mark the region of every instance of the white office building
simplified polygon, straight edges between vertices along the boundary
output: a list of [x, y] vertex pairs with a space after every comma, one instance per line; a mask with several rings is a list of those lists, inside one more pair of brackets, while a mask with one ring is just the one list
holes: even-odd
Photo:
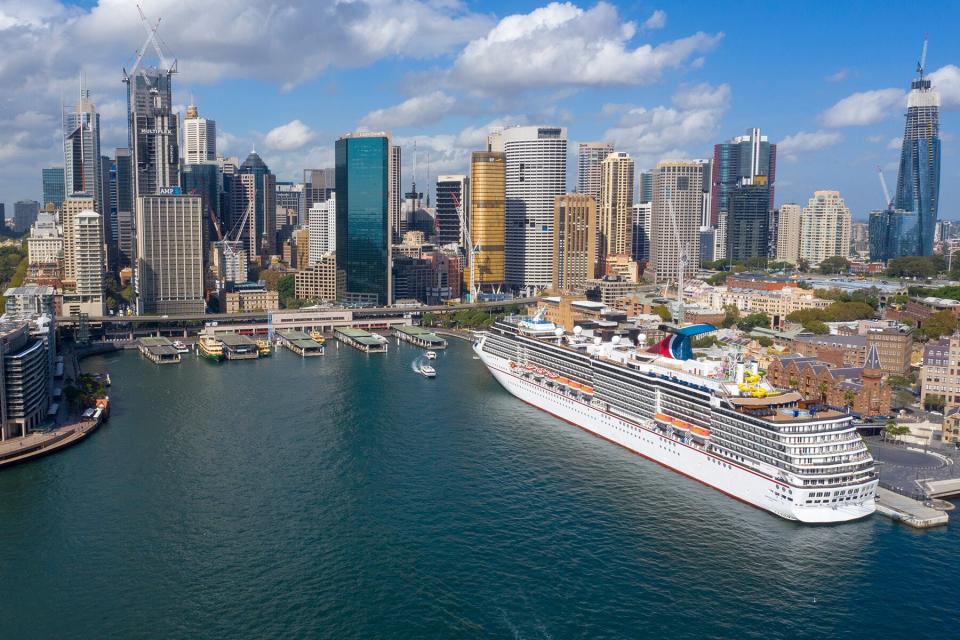
[[184, 124], [184, 155], [183, 159], [185, 164], [197, 164], [217, 161], [216, 146], [216, 124], [214, 120], [200, 117], [196, 106], [190, 105], [187, 109]]
[[325, 202], [317, 202], [310, 208], [308, 216], [309, 264], [315, 264], [326, 254], [336, 251], [336, 196], [334, 192]]

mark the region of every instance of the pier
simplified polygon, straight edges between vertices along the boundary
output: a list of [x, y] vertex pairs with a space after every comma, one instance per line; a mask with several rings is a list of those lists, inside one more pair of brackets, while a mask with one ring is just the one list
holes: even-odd
[[445, 349], [447, 346], [447, 341], [441, 337], [420, 326], [400, 326], [395, 328], [395, 334], [398, 339], [423, 348], [433, 350]]
[[877, 512], [894, 520], [915, 528], [929, 528], [948, 524], [949, 517], [947, 513], [930, 507], [923, 503], [878, 486], [876, 497], [876, 508]]
[[250, 337], [243, 335], [228, 333], [223, 333], [216, 336], [218, 340], [222, 343], [224, 355], [227, 360], [246, 360], [257, 359], [259, 356], [259, 352], [256, 342]]
[[49, 430], [33, 432], [21, 438], [13, 439], [0, 443], [0, 468], [13, 465], [53, 453], [81, 441], [100, 426], [106, 416], [103, 408], [87, 409], [78, 422]]
[[319, 356], [324, 354], [324, 347], [314, 340], [306, 333], [299, 331], [279, 331], [276, 335], [280, 344], [294, 353], [303, 357]]
[[156, 364], [175, 364], [181, 362], [181, 355], [173, 345], [171, 341], [163, 337], [146, 337], [138, 339], [138, 350], [142, 355]]
[[366, 353], [379, 353], [386, 352], [388, 348], [387, 340], [381, 336], [359, 329], [347, 327], [337, 327], [334, 331], [336, 338], [346, 344]]

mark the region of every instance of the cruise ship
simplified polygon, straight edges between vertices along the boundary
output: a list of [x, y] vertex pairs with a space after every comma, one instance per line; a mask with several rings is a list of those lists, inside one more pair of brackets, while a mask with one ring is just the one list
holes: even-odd
[[627, 337], [613, 336], [608, 342], [577, 326], [571, 335], [539, 315], [531, 318], [507, 317], [479, 335], [473, 349], [498, 382], [514, 396], [544, 411], [739, 500], [786, 518], [806, 523], [835, 523], [859, 519], [874, 513], [877, 477], [873, 460], [847, 413], [806, 403], [797, 392], [775, 390], [758, 375], [757, 366], [738, 362], [735, 353], [719, 360], [693, 359], [691, 337], [716, 329], [708, 324], [679, 328], [663, 326], [669, 336], [649, 350], [638, 348]]

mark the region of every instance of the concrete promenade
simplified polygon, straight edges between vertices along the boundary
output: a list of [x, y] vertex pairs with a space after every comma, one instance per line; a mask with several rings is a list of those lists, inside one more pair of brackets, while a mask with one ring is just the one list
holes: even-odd
[[102, 423], [102, 416], [95, 419], [83, 420], [46, 431], [31, 433], [25, 437], [0, 442], [0, 468], [13, 465], [56, 452], [78, 442], [94, 431]]
[[895, 521], [901, 522], [915, 528], [929, 528], [948, 524], [949, 517], [947, 513], [929, 507], [923, 503], [878, 486], [876, 500], [877, 512], [890, 518]]

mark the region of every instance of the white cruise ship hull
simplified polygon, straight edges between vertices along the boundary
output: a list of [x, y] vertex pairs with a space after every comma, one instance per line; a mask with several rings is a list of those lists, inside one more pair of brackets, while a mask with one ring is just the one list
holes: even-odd
[[481, 360], [499, 383], [513, 395], [527, 403], [554, 416], [746, 503], [771, 512], [784, 518], [809, 523], [833, 523], [854, 520], [870, 515], [875, 511], [875, 482], [861, 488], [863, 499], [843, 504], [805, 504], [808, 494], [772, 478], [655, 431], [651, 427], [599, 409], [579, 399], [549, 388], [512, 371], [509, 361], [484, 351], [481, 342], [474, 347]]

